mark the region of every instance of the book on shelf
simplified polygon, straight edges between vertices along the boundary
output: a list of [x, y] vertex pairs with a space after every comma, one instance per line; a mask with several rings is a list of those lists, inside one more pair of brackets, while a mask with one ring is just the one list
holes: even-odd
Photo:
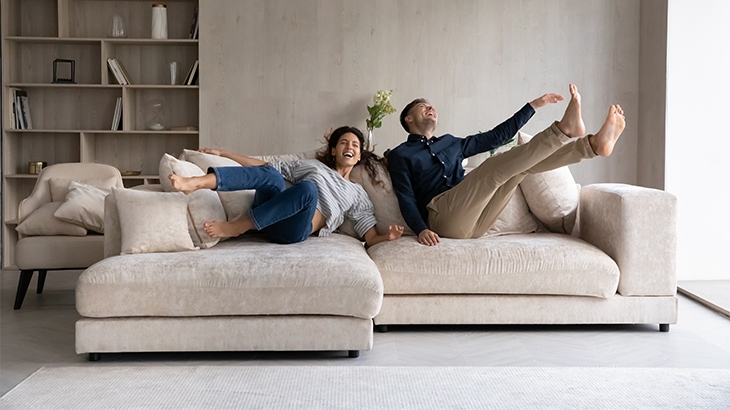
[[122, 74], [127, 85], [128, 85], [132, 84], [130, 75], [129, 74], [124, 66], [121, 61], [114, 59], [115, 62], [118, 66]]
[[14, 129], [33, 129], [32, 124], [29, 101], [28, 99], [27, 92], [18, 88], [11, 88], [12, 107], [14, 122]]
[[188, 72], [188, 73], [185, 80], [183, 84], [186, 85], [193, 85], [197, 81], [198, 75], [199, 60], [196, 60], [192, 65]]
[[198, 17], [198, 7], [195, 7], [192, 18], [191, 27], [189, 35], [190, 40], [191, 39], [198, 39], [199, 18]]
[[117, 66], [115, 62], [115, 59], [109, 58], [107, 61], [108, 66], [118, 84], [122, 85], [126, 85], [125, 84], [124, 78], [121, 72]]
[[107, 63], [116, 80], [118, 84], [123, 85], [131, 85], [130, 77], [123, 64], [118, 60], [114, 58], [107, 59]]
[[115, 131], [116, 130], [121, 130], [122, 118], [122, 97], [118, 97], [116, 100], [116, 103], [112, 123], [111, 130]]

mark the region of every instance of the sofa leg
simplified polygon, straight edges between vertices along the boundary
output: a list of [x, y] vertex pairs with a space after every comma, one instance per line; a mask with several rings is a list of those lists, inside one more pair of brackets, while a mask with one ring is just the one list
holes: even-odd
[[669, 332], [669, 329], [670, 325], [668, 324], [659, 324], [659, 328], [660, 332]]
[[360, 354], [360, 351], [358, 350], [349, 350], [348, 353], [348, 357], [353, 358], [358, 358]]
[[101, 356], [100, 353], [89, 353], [89, 361], [95, 362], [100, 360]]
[[34, 270], [21, 270], [18, 285], [14, 306], [14, 310], [19, 310], [21, 307], [28, 288], [34, 272]]
[[41, 294], [43, 291], [47, 273], [47, 270], [39, 270], [39, 275], [37, 285], [37, 294]]
[[388, 332], [388, 326], [386, 325], [376, 325], [375, 328], [379, 333], [384, 333]]

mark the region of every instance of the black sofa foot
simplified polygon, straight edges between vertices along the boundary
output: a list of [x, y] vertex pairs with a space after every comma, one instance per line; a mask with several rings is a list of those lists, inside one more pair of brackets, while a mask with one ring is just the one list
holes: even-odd
[[356, 358], [359, 357], [360, 353], [360, 351], [358, 350], [349, 350], [348, 353], [348, 357], [352, 358]]
[[89, 361], [95, 362], [100, 360], [101, 356], [100, 353], [89, 353]]
[[384, 333], [388, 332], [388, 326], [386, 325], [376, 325], [375, 328], [379, 333]]
[[660, 332], [669, 332], [670, 325], [668, 324], [659, 324], [659, 328]]

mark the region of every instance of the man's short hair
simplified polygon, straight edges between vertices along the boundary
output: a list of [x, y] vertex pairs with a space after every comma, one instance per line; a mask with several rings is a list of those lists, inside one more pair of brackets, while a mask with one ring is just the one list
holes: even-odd
[[408, 116], [409, 112], [412, 108], [418, 104], [423, 103], [429, 103], [425, 98], [419, 98], [414, 100], [404, 107], [400, 114], [400, 122], [402, 126], [406, 131], [406, 132], [410, 133], [409, 127], [406, 121], [405, 122], [405, 117]]

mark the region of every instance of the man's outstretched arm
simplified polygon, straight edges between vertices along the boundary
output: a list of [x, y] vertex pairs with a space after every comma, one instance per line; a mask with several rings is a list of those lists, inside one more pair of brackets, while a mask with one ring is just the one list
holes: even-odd
[[512, 116], [489, 131], [469, 136], [465, 138], [463, 152], [465, 158], [500, 147], [516, 134], [527, 122], [535, 113], [535, 110], [549, 104], [556, 103], [563, 100], [562, 96], [558, 94], [550, 93], [537, 98], [528, 103]]

